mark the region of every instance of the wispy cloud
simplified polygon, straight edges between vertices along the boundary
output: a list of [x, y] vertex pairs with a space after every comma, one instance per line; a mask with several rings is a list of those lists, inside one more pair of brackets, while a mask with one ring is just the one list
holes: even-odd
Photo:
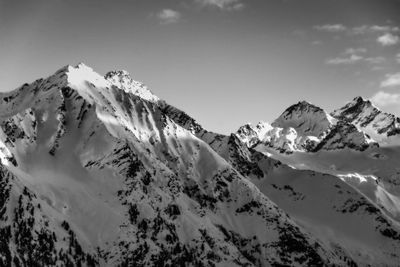
[[370, 33], [389, 32], [399, 32], [400, 30], [399, 28], [395, 26], [383, 25], [361, 25], [363, 26], [359, 26], [351, 28], [350, 31], [351, 34], [365, 34]]
[[377, 38], [377, 42], [381, 44], [383, 46], [391, 46], [395, 45], [399, 43], [400, 39], [399, 37], [390, 33], [385, 33]]
[[345, 33], [351, 35], [358, 35], [376, 33], [395, 33], [400, 32], [400, 28], [396, 26], [384, 25], [364, 25], [352, 27], [349, 27], [345, 25], [341, 24], [327, 24], [323, 25], [319, 25], [313, 26], [314, 29], [319, 31], [335, 33], [339, 33], [340, 32]]
[[324, 25], [317, 25], [313, 27], [316, 30], [326, 32], [343, 32], [347, 30], [347, 27], [342, 24], [326, 24]]
[[381, 66], [374, 66], [370, 69], [373, 71], [381, 71], [385, 69]]
[[393, 93], [395, 94], [385, 92], [383, 91], [378, 91], [376, 94], [371, 97], [371, 101], [378, 106], [383, 107], [400, 104], [400, 94]]
[[196, 2], [203, 6], [207, 6], [216, 7], [222, 10], [232, 11], [235, 10], [240, 10], [244, 8], [244, 5], [242, 1], [240, 0], [196, 0]]
[[367, 52], [367, 48], [358, 47], [360, 48], [348, 48], [337, 57], [333, 58], [329, 58], [326, 60], [326, 64], [333, 65], [345, 65], [354, 64], [361, 61], [362, 60], [364, 60], [364, 56], [359, 55]]
[[326, 64], [333, 65], [347, 65], [356, 63], [363, 59], [363, 57], [358, 55], [353, 54], [347, 57], [342, 57], [330, 58], [326, 60]]
[[380, 86], [383, 88], [386, 87], [393, 87], [400, 86], [400, 72], [392, 74], [388, 74], [384, 77], [386, 78], [381, 82]]
[[181, 13], [180, 13], [177, 11], [170, 9], [164, 9], [159, 12], [158, 12], [156, 16], [160, 22], [162, 24], [166, 24], [177, 23], [181, 18]]
[[333, 58], [329, 58], [326, 60], [326, 64], [333, 65], [346, 65], [364, 62], [376, 65], [384, 62], [387, 60], [383, 57], [368, 57], [364, 54], [368, 52], [366, 48], [359, 47], [361, 48], [348, 48], [337, 57]]
[[345, 54], [350, 54], [365, 53], [368, 51], [366, 50], [368, 49], [364, 48], [360, 47], [362, 48], [347, 48], [344, 53]]
[[324, 44], [323, 43], [323, 42], [319, 40], [315, 40], [311, 42], [311, 44], [316, 46]]
[[400, 30], [400, 28], [396, 26], [384, 26], [374, 25], [369, 28], [373, 31], [389, 32], [387, 31], [394, 32], [399, 32]]
[[372, 64], [380, 64], [386, 61], [387, 60], [383, 57], [368, 57], [363, 59], [365, 60], [365, 61]]

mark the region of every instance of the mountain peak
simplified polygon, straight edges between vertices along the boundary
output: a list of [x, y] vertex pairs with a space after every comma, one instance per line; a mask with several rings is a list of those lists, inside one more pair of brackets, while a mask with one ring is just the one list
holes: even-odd
[[111, 78], [118, 77], [120, 79], [127, 79], [134, 80], [131, 77], [129, 72], [125, 70], [114, 70], [106, 73], [105, 76], [106, 79]]
[[299, 101], [297, 105], [304, 106], [314, 106], [311, 102], [304, 100], [300, 101]]
[[87, 65], [83, 62], [79, 62], [75, 67], [76, 68], [88, 68], [93, 69], [91, 67]]
[[334, 117], [339, 119], [352, 120], [354, 116], [355, 117], [369, 110], [375, 112], [381, 111], [371, 103], [371, 101], [360, 96], [356, 96], [353, 100], [349, 102], [344, 106], [343, 107], [333, 111], [331, 114]]
[[363, 97], [361, 96], [357, 96], [352, 100], [355, 102], [364, 102], [365, 101]]
[[358, 105], [374, 106], [376, 108], [369, 99], [366, 99], [360, 96], [358, 96], [354, 98], [349, 104], [357, 105], [360, 106]]
[[285, 110], [282, 115], [284, 116], [288, 116], [294, 113], [300, 114], [307, 113], [325, 113], [325, 111], [321, 108], [307, 101], [303, 100], [304, 101], [300, 101], [297, 103], [292, 105]]
[[90, 67], [83, 63], [79, 63], [78, 65], [74, 66], [68, 65], [60, 70], [56, 73], [63, 77], [62, 73], [64, 72], [67, 77], [67, 83], [71, 85], [76, 85], [72, 88], [82, 88], [82, 84], [89, 82], [99, 87], [108, 87], [112, 85], [128, 93], [131, 93], [151, 102], [158, 102], [159, 98], [156, 96], [142, 83], [133, 79], [129, 73], [125, 70], [116, 70], [107, 72], [104, 77], [97, 73]]
[[156, 96], [142, 83], [134, 80], [128, 72], [124, 70], [115, 70], [109, 72], [105, 74], [104, 78], [112, 84], [119, 88], [120, 88], [129, 93], [132, 93], [141, 97], [142, 98], [151, 102], [158, 102], [160, 99]]
[[303, 108], [309, 107], [314, 108], [320, 108], [316, 106], [310, 102], [305, 100], [302, 100], [295, 104], [291, 105], [288, 109], [293, 108], [291, 107], [296, 108], [302, 107]]
[[90, 72], [94, 72], [93, 68], [92, 68], [84, 63], [82, 62], [77, 63], [79, 64], [74, 65], [68, 64], [58, 70], [55, 74], [59, 73], [63, 73], [67, 74], [72, 71], [79, 71]]
[[309, 135], [318, 136], [322, 134], [331, 127], [335, 120], [321, 108], [312, 104], [307, 101], [301, 101], [291, 106], [284, 111], [271, 125], [275, 127], [286, 128], [291, 127], [297, 129], [301, 135]]
[[114, 83], [118, 83], [125, 88], [131, 87], [134, 86], [141, 86], [146, 87], [141, 83], [139, 82], [134, 80], [131, 76], [130, 73], [125, 70], [114, 70], [107, 72], [104, 76], [104, 78], [109, 81]]
[[337, 119], [352, 123], [357, 126], [361, 130], [366, 131], [374, 140], [379, 141], [384, 141], [388, 137], [393, 135], [397, 135], [400, 131], [400, 126], [397, 122], [398, 118], [391, 114], [383, 112], [380, 109], [373, 105], [371, 101], [360, 97], [356, 97], [351, 101], [341, 108], [336, 110], [330, 114]]

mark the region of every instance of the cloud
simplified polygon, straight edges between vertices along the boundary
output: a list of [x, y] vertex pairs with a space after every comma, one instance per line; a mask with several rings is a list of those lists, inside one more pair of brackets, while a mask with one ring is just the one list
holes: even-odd
[[384, 46], [388, 46], [397, 45], [395, 44], [399, 43], [400, 39], [399, 37], [390, 33], [385, 33], [377, 38], [377, 42]]
[[226, 10], [231, 11], [236, 10], [240, 10], [244, 8], [244, 5], [241, 0], [196, 0], [199, 4], [203, 6], [207, 6], [216, 7], [222, 10]]
[[326, 64], [333, 65], [347, 65], [364, 62], [372, 64], [380, 64], [386, 61], [387, 60], [383, 57], [366, 57], [359, 54], [363, 54], [367, 53], [367, 49], [365, 48], [359, 47], [361, 48], [348, 48], [337, 57], [335, 58], [329, 58], [326, 60]]
[[347, 57], [343, 57], [331, 58], [326, 60], [326, 64], [333, 65], [347, 65], [356, 63], [363, 59], [363, 58], [364, 57], [353, 54]]
[[386, 87], [391, 87], [400, 86], [400, 72], [392, 74], [388, 74], [384, 77], [386, 78], [381, 82], [380, 86], [383, 88]]
[[341, 24], [326, 24], [324, 25], [317, 25], [313, 27], [316, 30], [326, 32], [343, 32], [347, 30], [347, 27]]
[[394, 26], [384, 25], [385, 26], [377, 25], [361, 25], [363, 26], [359, 26], [351, 28], [350, 33], [356, 35], [369, 33], [388, 32], [399, 32], [400, 30], [398, 27]]
[[396, 60], [398, 64], [399, 63], [400, 65], [400, 54], [399, 52], [396, 56]]
[[370, 69], [373, 71], [380, 71], [385, 69], [381, 66], [374, 66]]
[[354, 27], [352, 28], [350, 33], [352, 34], [356, 34], [356, 35], [360, 34], [364, 34], [368, 32], [370, 30], [370, 26], [365, 25]]
[[367, 57], [369, 58], [364, 58], [365, 61], [372, 64], [379, 64], [384, 62], [387, 60], [383, 57]]
[[319, 40], [314, 40], [316, 41], [312, 41], [311, 44], [316, 46], [324, 44], [323, 43], [323, 42]]
[[400, 31], [399, 27], [391, 26], [384, 26], [374, 25], [370, 27], [370, 30], [376, 32], [398, 32]]
[[393, 94], [382, 91], [378, 91], [375, 95], [372, 96], [370, 100], [375, 104], [378, 106], [383, 107], [392, 105], [396, 105], [400, 104], [400, 94]]
[[159, 20], [161, 24], [169, 24], [178, 22], [181, 18], [181, 14], [177, 11], [170, 9], [163, 9], [159, 13], [158, 12], [156, 16]]
[[365, 48], [347, 48], [344, 53], [345, 54], [351, 54], [362, 53], [366, 53], [367, 51], [367, 49]]
[[348, 27], [342, 24], [326, 24], [324, 25], [319, 25], [313, 26], [314, 29], [320, 31], [334, 33], [342, 32], [351, 35], [358, 35], [376, 33], [395, 33], [400, 32], [400, 28], [396, 26], [384, 25], [364, 25], [352, 27]]

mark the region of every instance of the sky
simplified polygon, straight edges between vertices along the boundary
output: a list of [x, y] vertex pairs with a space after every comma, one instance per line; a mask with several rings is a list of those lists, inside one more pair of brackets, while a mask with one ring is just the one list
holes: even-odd
[[371, 100], [383, 110], [400, 115], [400, 0], [164, 0], [0, 0], [0, 91], [12, 90], [24, 83], [48, 76], [66, 64], [75, 65], [82, 61], [100, 74], [113, 70], [124, 69], [130, 73], [133, 79], [143, 82], [158, 96], [173, 105], [185, 111], [207, 129], [222, 133], [230, 133], [245, 123], [263, 121], [271, 122], [289, 106], [302, 100], [306, 100], [331, 112], [357, 96], [362, 96]]

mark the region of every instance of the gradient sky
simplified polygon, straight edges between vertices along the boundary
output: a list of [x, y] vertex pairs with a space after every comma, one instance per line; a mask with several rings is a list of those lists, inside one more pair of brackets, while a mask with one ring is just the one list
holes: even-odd
[[400, 115], [400, 0], [174, 0], [0, 0], [0, 91], [11, 90], [26, 82], [50, 75], [64, 65], [84, 62], [102, 75], [110, 70], [124, 69], [131, 73], [132, 77], [147, 84], [154, 93], [168, 102], [182, 109], [195, 118], [207, 129], [228, 134], [247, 122], [271, 121], [290, 105], [301, 100], [307, 100], [330, 111], [359, 95], [370, 98], [382, 109]]

